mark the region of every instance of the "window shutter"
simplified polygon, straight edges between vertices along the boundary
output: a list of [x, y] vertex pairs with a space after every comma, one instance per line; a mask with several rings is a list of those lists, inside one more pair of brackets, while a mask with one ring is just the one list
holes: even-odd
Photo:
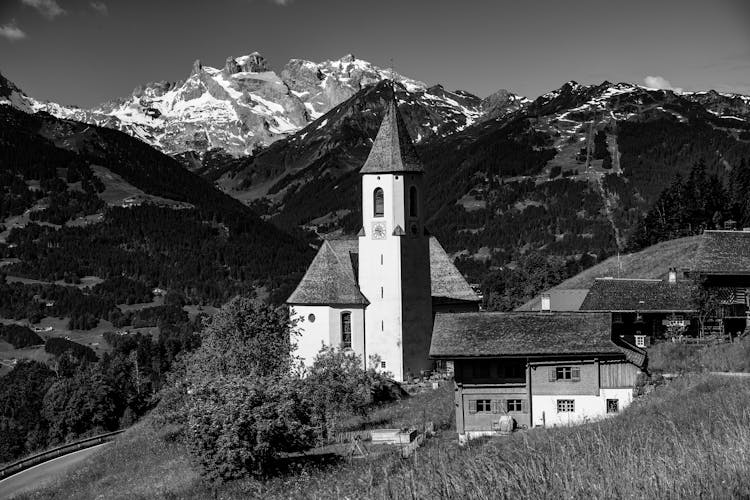
[[523, 399], [521, 405], [521, 409], [522, 413], [528, 413], [528, 403], [526, 399]]
[[573, 367], [571, 372], [572, 374], [572, 380], [576, 382], [580, 381], [580, 368], [578, 367]]
[[469, 403], [469, 412], [470, 414], [474, 414], [477, 413], [477, 401], [475, 400], [470, 400]]
[[550, 382], [554, 382], [557, 380], [556, 371], [556, 367], [552, 366], [548, 368], [549, 372], [549, 380]]

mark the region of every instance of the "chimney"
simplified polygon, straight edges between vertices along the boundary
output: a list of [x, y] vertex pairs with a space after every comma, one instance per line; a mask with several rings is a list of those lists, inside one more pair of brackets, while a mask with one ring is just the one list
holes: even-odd
[[542, 294], [541, 295], [541, 312], [551, 312], [551, 305], [550, 294], [548, 293], [544, 293]]
[[672, 267], [669, 269], [668, 276], [668, 282], [671, 284], [675, 284], [677, 281], [677, 272], [676, 268]]

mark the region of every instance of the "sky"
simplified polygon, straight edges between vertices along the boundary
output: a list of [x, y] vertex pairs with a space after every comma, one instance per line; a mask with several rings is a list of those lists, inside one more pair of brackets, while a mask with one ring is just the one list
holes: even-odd
[[397, 72], [429, 84], [442, 83], [447, 89], [462, 89], [484, 97], [502, 88], [533, 98], [573, 80], [586, 84], [624, 81], [656, 87], [750, 93], [750, 0], [739, 0], [313, 0], [0, 0], [0, 72], [33, 97], [86, 107], [130, 94], [137, 85], [160, 80], [182, 80], [189, 75], [193, 61], [199, 58], [205, 66], [222, 67], [227, 56], [238, 56], [257, 51], [264, 55], [277, 73], [292, 57], [320, 61], [339, 58], [349, 53], [386, 68], [392, 59]]

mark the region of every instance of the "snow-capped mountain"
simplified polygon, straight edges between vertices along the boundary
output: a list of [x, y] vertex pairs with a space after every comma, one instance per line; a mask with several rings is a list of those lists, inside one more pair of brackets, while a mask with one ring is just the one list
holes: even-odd
[[196, 61], [188, 78], [184, 81], [152, 83], [137, 87], [130, 96], [87, 109], [36, 100], [26, 95], [14, 86], [12, 104], [27, 111], [45, 111], [55, 116], [118, 129], [142, 140], [171, 155], [193, 151], [201, 154], [209, 150], [222, 150], [233, 156], [243, 156], [300, 130], [365, 87], [384, 79], [391, 79], [402, 85], [423, 106], [430, 109], [430, 119], [420, 128], [418, 140], [438, 135], [445, 135], [467, 127], [484, 116], [498, 116], [527, 104], [528, 100], [503, 90], [485, 100], [463, 91], [450, 92], [438, 85], [432, 87], [349, 55], [337, 60], [318, 63], [297, 59], [290, 60], [279, 74], [269, 69], [267, 62], [258, 52], [240, 57], [229, 57], [222, 68], [213, 68]]

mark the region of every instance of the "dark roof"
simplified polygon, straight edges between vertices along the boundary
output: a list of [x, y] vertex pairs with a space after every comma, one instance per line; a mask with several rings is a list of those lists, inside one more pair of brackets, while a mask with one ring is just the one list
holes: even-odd
[[[357, 279], [358, 271], [358, 239], [344, 239], [340, 240], [325, 240], [300, 283], [286, 302], [290, 304], [368, 304], [367, 299], [360, 293]], [[436, 239], [430, 237], [431, 295], [443, 303], [471, 301], [476, 303], [480, 300], [457, 269]]]
[[695, 310], [691, 299], [691, 283], [686, 281], [679, 281], [672, 283], [662, 280], [601, 278], [595, 280], [587, 296], [581, 305], [580, 310], [585, 311], [640, 311], [683, 312]]
[[429, 243], [430, 255], [431, 293], [432, 297], [438, 299], [439, 302], [465, 301], [474, 302], [479, 302], [479, 298], [453, 263], [453, 262], [435, 237], [430, 237]]
[[408, 131], [395, 102], [395, 97], [391, 97], [386, 106], [386, 112], [367, 159], [359, 173], [365, 174], [380, 173], [423, 172], [424, 170]]
[[[550, 297], [551, 311], [576, 311], [580, 309], [585, 298], [589, 291], [588, 289], [551, 289], [546, 292]], [[518, 311], [541, 311], [541, 296], [538, 296], [514, 310]]]
[[549, 355], [623, 354], [623, 350], [611, 340], [611, 313], [576, 312], [539, 313], [533, 312], [470, 312], [472, 313], [436, 314], [430, 351], [430, 356], [445, 358]]
[[287, 301], [291, 304], [368, 304], [367, 300], [359, 290], [354, 269], [352, 254], [358, 253], [358, 240], [325, 240], [299, 284]]
[[750, 231], [704, 231], [701, 237], [699, 246], [692, 266], [694, 271], [709, 274], [750, 274]]

